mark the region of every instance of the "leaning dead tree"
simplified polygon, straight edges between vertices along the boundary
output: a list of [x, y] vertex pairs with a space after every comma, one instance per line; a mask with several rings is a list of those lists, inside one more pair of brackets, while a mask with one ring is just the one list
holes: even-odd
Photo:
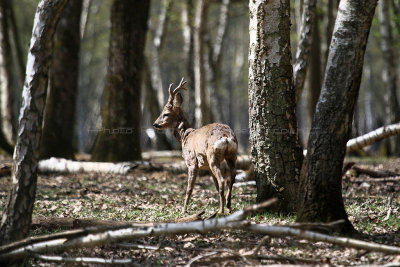
[[205, 233], [228, 229], [237, 229], [255, 232], [274, 237], [284, 237], [291, 236], [316, 242], [325, 242], [342, 246], [370, 251], [380, 252], [388, 254], [400, 254], [400, 247], [384, 245], [359, 240], [350, 238], [332, 236], [308, 230], [304, 230], [301, 225], [284, 226], [261, 224], [255, 224], [246, 220], [246, 217], [273, 204], [277, 201], [274, 199], [263, 203], [251, 206], [226, 217], [186, 223], [135, 224], [112, 227], [100, 228], [93, 228], [80, 229], [42, 236], [33, 237], [0, 247], [0, 263], [8, 262], [28, 257], [33, 257], [45, 260], [54, 260], [54, 258], [42, 254], [45, 253], [62, 252], [74, 248], [92, 247], [132, 240], [143, 237], [172, 235], [192, 233]]
[[23, 100], [19, 118], [19, 126], [17, 140], [14, 153], [12, 175], [13, 187], [7, 201], [7, 205], [3, 214], [2, 221], [0, 228], [0, 243], [3, 244], [24, 238], [29, 232], [36, 191], [38, 158], [38, 154], [42, 129], [43, 112], [45, 105], [48, 80], [48, 72], [53, 46], [53, 38], [57, 23], [68, 0], [56, 0], [50, 1], [42, 0], [37, 7], [28, 57], [25, 81], [22, 96]]

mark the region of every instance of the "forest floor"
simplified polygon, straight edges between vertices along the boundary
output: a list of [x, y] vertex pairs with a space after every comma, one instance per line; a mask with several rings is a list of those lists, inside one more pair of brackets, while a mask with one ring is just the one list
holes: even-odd
[[[182, 266], [197, 256], [202, 255], [192, 266], [245, 266], [261, 264], [356, 265], [378, 265], [397, 262], [400, 266], [400, 255], [394, 256], [342, 247], [321, 242], [312, 242], [291, 237], [271, 238], [261, 247], [259, 259], [247, 259], [239, 255], [256, 247], [264, 236], [239, 230], [231, 230], [202, 234], [188, 234], [169, 237], [149, 237], [132, 241], [131, 243], [154, 246], [150, 249], [121, 248], [115, 244], [88, 249], [77, 249], [63, 253], [62, 256], [82, 256], [108, 258], [133, 258], [138, 266]], [[145, 172], [137, 170], [127, 175], [106, 175], [90, 173], [40, 175], [38, 181], [34, 217], [54, 217], [87, 218], [132, 222], [172, 222], [184, 216], [181, 212], [187, 180], [187, 174], [176, 175], [165, 172]], [[357, 238], [384, 244], [400, 246], [400, 180], [386, 181], [382, 178], [373, 179], [366, 175], [358, 175], [350, 170], [343, 178], [343, 196], [350, 220], [360, 233]], [[204, 209], [206, 217], [218, 210], [218, 197], [210, 176], [202, 176], [197, 180], [188, 211], [192, 215]], [[400, 173], [400, 159], [353, 159], [358, 167], [373, 170], [387, 170]], [[253, 204], [256, 196], [255, 186], [234, 188], [232, 202], [235, 211]], [[283, 225], [293, 223], [296, 216], [264, 212], [249, 218], [253, 222]], [[10, 184], [10, 177], [1, 177], [0, 182], [0, 209], [4, 208]], [[50, 229], [37, 226], [32, 229], [32, 236], [62, 231], [62, 228]], [[28, 259], [25, 266], [57, 266], [60, 264], [48, 263], [34, 259]]]

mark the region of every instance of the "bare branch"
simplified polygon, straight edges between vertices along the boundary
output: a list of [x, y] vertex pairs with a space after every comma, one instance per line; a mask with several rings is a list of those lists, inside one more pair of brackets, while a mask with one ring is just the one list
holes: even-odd
[[285, 226], [273, 226], [262, 224], [252, 224], [247, 226], [246, 230], [270, 235], [271, 236], [293, 236], [304, 239], [312, 241], [325, 242], [338, 245], [345, 247], [348, 247], [370, 251], [380, 252], [390, 254], [400, 254], [400, 247], [391, 246], [368, 242], [350, 238], [342, 237], [338, 237], [327, 235], [305, 230], [297, 229], [291, 227]]
[[107, 259], [102, 258], [86, 257], [70, 257], [54, 256], [42, 255], [34, 253], [32, 253], [32, 256], [37, 259], [50, 262], [66, 262], [79, 263], [83, 263], [90, 264], [88, 263], [101, 264], [130, 264], [136, 266], [133, 261], [132, 259], [113, 259], [115, 258]]

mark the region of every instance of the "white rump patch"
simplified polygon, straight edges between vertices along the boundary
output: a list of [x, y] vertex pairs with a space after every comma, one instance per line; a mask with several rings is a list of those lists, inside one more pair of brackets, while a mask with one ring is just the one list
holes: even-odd
[[222, 138], [216, 141], [213, 147], [215, 148], [213, 149], [227, 149], [231, 151], [236, 150], [237, 150], [237, 145], [232, 138], [222, 137]]

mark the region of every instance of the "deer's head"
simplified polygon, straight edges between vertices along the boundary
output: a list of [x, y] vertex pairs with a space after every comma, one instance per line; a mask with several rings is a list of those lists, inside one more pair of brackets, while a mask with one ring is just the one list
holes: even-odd
[[153, 124], [153, 128], [159, 129], [176, 128], [178, 123], [178, 119], [181, 111], [181, 107], [183, 100], [182, 96], [179, 92], [180, 89], [186, 90], [185, 86], [186, 82], [183, 77], [178, 86], [172, 91], [172, 83], [170, 84], [169, 89], [169, 97], [168, 101], [160, 115], [157, 119]]

